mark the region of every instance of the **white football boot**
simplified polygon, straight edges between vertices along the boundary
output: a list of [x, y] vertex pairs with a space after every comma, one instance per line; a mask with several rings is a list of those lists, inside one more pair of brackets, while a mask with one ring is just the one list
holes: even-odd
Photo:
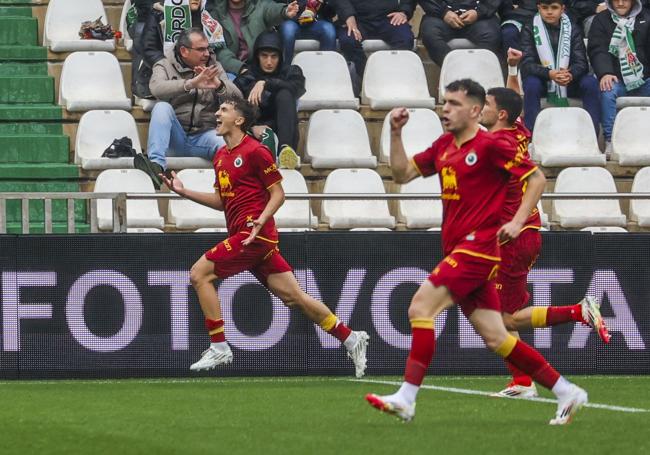
[[227, 349], [223, 351], [210, 347], [203, 352], [201, 358], [195, 363], [190, 366], [190, 370], [194, 371], [209, 370], [213, 369], [219, 365], [223, 365], [232, 363], [233, 355], [228, 345], [226, 343]]
[[586, 296], [580, 303], [583, 323], [589, 326], [595, 330], [604, 343], [609, 343], [611, 337], [600, 312], [600, 303], [594, 297]]
[[529, 386], [525, 386], [517, 384], [510, 382], [506, 387], [506, 388], [498, 392], [492, 394], [489, 396], [496, 397], [525, 398], [533, 398], [539, 396], [535, 384], [533, 383]]
[[415, 403], [411, 404], [411, 405], [398, 401], [394, 395], [380, 396], [373, 394], [367, 394], [365, 398], [370, 405], [379, 410], [388, 414], [395, 416], [404, 422], [409, 422], [415, 417]]
[[555, 417], [549, 421], [549, 425], [564, 425], [570, 423], [573, 416], [582, 406], [588, 402], [588, 396], [586, 391], [574, 384], [571, 384], [571, 391], [565, 395], [562, 399], [558, 399], [558, 406]]
[[353, 361], [355, 368], [355, 374], [357, 378], [363, 377], [365, 373], [367, 362], [366, 353], [369, 340], [369, 335], [364, 331], [354, 331], [352, 332], [356, 337], [356, 342], [352, 347], [348, 349], [347, 355]]

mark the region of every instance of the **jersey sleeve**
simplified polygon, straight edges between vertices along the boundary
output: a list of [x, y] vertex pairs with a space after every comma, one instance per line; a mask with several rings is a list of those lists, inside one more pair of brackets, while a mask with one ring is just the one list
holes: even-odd
[[252, 155], [254, 167], [260, 180], [267, 189], [282, 180], [282, 176], [269, 150], [263, 146], [259, 146]]
[[422, 152], [416, 154], [411, 158], [411, 162], [422, 177], [430, 176], [437, 173], [435, 161], [437, 154], [437, 149], [435, 141], [431, 146]]
[[501, 135], [496, 135], [491, 143], [491, 156], [495, 165], [509, 173], [520, 181], [525, 179], [538, 168], [527, 156], [527, 149], [525, 144], [520, 144], [512, 137]]

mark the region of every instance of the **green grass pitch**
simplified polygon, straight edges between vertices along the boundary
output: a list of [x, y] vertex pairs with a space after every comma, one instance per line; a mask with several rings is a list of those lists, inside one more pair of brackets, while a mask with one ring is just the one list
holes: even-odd
[[[424, 385], [438, 387], [420, 390], [416, 419], [407, 425], [375, 410], [362, 399], [367, 392], [389, 393], [396, 389], [393, 385], [358, 381], [346, 378], [222, 378], [85, 381], [0, 381], [0, 454], [225, 454], [516, 454], [650, 454], [650, 377], [583, 376], [570, 378], [588, 390], [591, 403], [610, 406], [582, 409], [568, 427], [551, 427], [547, 423], [556, 410], [553, 403], [493, 398], [443, 389], [456, 388], [482, 392], [497, 390], [505, 384], [506, 377], [428, 377]], [[399, 381], [397, 377], [369, 377], [367, 381]]]

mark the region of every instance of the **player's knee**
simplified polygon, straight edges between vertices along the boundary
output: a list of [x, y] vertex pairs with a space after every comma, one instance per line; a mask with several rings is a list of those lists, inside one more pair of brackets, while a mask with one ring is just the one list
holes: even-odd
[[416, 293], [412, 300], [408, 310], [408, 314], [409, 320], [417, 319], [422, 318], [426, 318], [430, 316], [430, 310], [425, 299], [422, 298]]
[[505, 331], [503, 333], [497, 332], [491, 332], [483, 335], [483, 339], [488, 349], [492, 351], [496, 351], [503, 343], [506, 340], [507, 334]]
[[195, 288], [199, 287], [207, 281], [208, 275], [203, 272], [202, 268], [197, 265], [199, 264], [194, 264], [190, 270], [190, 279], [191, 285]]

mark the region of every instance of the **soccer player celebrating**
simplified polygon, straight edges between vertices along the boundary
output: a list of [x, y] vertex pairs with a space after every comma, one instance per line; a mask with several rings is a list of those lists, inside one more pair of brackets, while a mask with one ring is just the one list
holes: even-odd
[[241, 98], [229, 97], [223, 100], [216, 114], [217, 132], [227, 143], [213, 157], [215, 175], [215, 193], [198, 192], [185, 188], [174, 172], [171, 178], [161, 175], [162, 180], [171, 190], [188, 199], [211, 208], [225, 211], [229, 237], [205, 253], [193, 266], [190, 273], [191, 282], [198, 296], [211, 343], [199, 360], [189, 368], [194, 371], [211, 369], [221, 364], [231, 363], [233, 355], [225, 337], [219, 299], [213, 284], [215, 280], [229, 277], [247, 269], [287, 306], [298, 308], [311, 320], [342, 342], [354, 364], [356, 377], [362, 377], [366, 367], [366, 352], [369, 336], [365, 331], [353, 331], [342, 322], [321, 302], [311, 297], [300, 288], [290, 266], [280, 254], [278, 246], [278, 235], [273, 217], [284, 201], [284, 193], [281, 183], [282, 178], [270, 150], [246, 133], [255, 122], [255, 109], [251, 104]]
[[[580, 322], [593, 328], [605, 343], [609, 342], [610, 336], [600, 313], [600, 305], [595, 298], [587, 296], [578, 304], [567, 306], [531, 307], [523, 309], [530, 299], [527, 289], [527, 276], [541, 250], [541, 219], [536, 206], [527, 218], [517, 239], [501, 243], [501, 263], [496, 279], [496, 287], [499, 295], [504, 323], [512, 335], [518, 338], [518, 331], [529, 328], [545, 327], [570, 322]], [[518, 143], [518, 156], [529, 160], [528, 147], [531, 135], [520, 119], [522, 104], [521, 96], [510, 88], [490, 88], [487, 93], [485, 106], [482, 111], [481, 123], [497, 136], [508, 136]], [[501, 391], [493, 396], [522, 397], [534, 397], [538, 395], [531, 377], [506, 360], [506, 364], [512, 375], [512, 381]], [[520, 205], [526, 189], [526, 183], [511, 175], [500, 220], [504, 224], [513, 219]]]
[[[587, 400], [587, 393], [561, 376], [536, 350], [507, 332], [502, 319], [499, 300], [494, 281], [500, 260], [498, 240], [516, 239], [544, 190], [545, 177], [531, 161], [517, 154], [517, 143], [506, 137], [498, 137], [479, 129], [479, 120], [485, 100], [485, 90], [477, 83], [468, 78], [450, 83], [446, 88], [442, 119], [446, 132], [426, 150], [408, 160], [402, 143], [401, 132], [408, 119], [408, 111], [402, 107], [391, 111], [391, 170], [396, 183], [406, 183], [419, 176], [428, 176], [438, 172], [441, 182], [444, 216], [442, 230], [444, 260], [439, 263], [413, 296], [408, 312], [412, 330], [412, 345], [406, 364], [403, 383], [395, 394], [384, 396], [369, 394], [365, 398], [372, 406], [408, 422], [414, 417], [416, 396], [433, 356], [435, 347], [434, 320], [437, 315], [454, 304], [458, 305], [490, 349], [528, 374], [537, 382], [553, 391], [558, 399], [557, 413], [549, 424], [559, 425], [568, 423], [573, 415]], [[505, 225], [501, 225], [501, 212], [504, 202], [507, 183], [511, 175], [527, 183], [527, 190], [513, 219]]]

